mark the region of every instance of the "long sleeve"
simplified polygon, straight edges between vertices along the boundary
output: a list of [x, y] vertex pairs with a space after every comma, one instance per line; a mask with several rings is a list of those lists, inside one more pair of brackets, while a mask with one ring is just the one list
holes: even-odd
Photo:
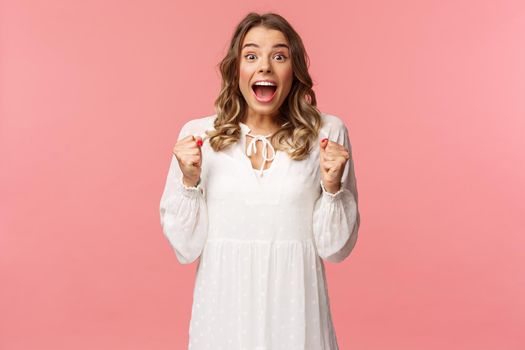
[[342, 182], [341, 189], [335, 193], [327, 192], [321, 179], [320, 186], [320, 195], [315, 204], [313, 216], [313, 232], [315, 241], [319, 256], [325, 260], [330, 262], [337, 263], [341, 262], [350, 254], [356, 243], [360, 221], [360, 216], [358, 206], [358, 195], [351, 146], [346, 126], [342, 123], [336, 129], [333, 134], [329, 139], [343, 145], [349, 150], [350, 158], [347, 162], [341, 180]]
[[[195, 187], [185, 186], [182, 181], [183, 175], [175, 155], [172, 156], [166, 182], [160, 203], [160, 222], [164, 233], [175, 252], [178, 261], [182, 264], [189, 264], [196, 260], [200, 255], [206, 241], [208, 229], [208, 218], [206, 201], [202, 182]], [[178, 139], [179, 140], [190, 134], [189, 122], [182, 127]], [[193, 131], [192, 134], [198, 134]]]

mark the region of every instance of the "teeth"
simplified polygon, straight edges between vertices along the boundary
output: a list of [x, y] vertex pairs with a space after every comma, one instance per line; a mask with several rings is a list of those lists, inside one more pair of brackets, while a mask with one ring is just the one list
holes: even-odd
[[257, 82], [253, 85], [268, 86], [276, 86], [276, 84], [269, 82]]

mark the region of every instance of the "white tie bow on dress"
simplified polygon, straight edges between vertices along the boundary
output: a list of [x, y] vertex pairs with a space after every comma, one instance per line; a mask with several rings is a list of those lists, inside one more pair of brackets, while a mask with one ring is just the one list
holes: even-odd
[[[255, 135], [248, 133], [248, 135], [253, 137], [248, 146], [246, 153], [249, 158], [251, 155], [257, 153], [257, 149], [256, 144], [257, 140], [262, 141], [262, 162], [261, 166], [259, 170], [259, 176], [263, 176], [263, 170], [265, 165], [267, 161], [273, 160], [275, 156], [275, 150], [271, 143], [267, 138], [271, 136], [272, 134], [266, 136], [262, 135]], [[271, 158], [268, 158], [268, 148], [272, 149], [272, 154]]]

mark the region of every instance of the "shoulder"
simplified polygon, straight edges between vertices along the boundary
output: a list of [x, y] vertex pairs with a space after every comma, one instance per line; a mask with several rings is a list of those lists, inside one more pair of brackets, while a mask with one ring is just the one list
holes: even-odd
[[320, 130], [320, 138], [327, 137], [333, 141], [341, 141], [348, 133], [348, 129], [345, 123], [342, 118], [333, 114], [321, 112], [321, 118], [322, 124]]
[[184, 137], [190, 134], [197, 135], [201, 135], [207, 130], [214, 129], [214, 121], [217, 115], [213, 114], [208, 116], [198, 117], [188, 120], [182, 125], [180, 132], [181, 137]]

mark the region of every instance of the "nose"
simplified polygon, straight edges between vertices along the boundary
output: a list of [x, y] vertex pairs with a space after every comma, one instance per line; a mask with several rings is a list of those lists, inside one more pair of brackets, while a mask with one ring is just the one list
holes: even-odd
[[271, 72], [271, 68], [270, 61], [268, 58], [264, 58], [260, 61], [261, 63], [259, 68], [259, 72]]

